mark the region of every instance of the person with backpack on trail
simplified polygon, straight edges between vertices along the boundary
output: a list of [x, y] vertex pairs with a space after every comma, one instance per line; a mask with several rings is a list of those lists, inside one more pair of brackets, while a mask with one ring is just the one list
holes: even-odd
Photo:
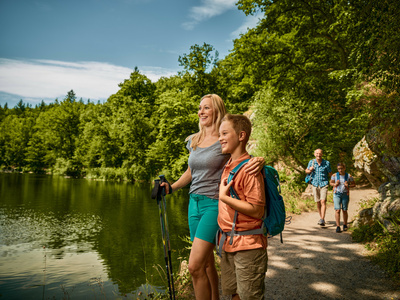
[[[199, 132], [188, 137], [186, 146], [190, 153], [188, 161], [188, 168], [180, 178], [171, 185], [167, 182], [159, 185], [165, 186], [167, 195], [183, 187], [190, 183], [188, 217], [190, 237], [193, 242], [190, 253], [188, 268], [191, 275], [196, 299], [219, 299], [218, 275], [216, 269], [214, 259], [215, 236], [218, 230], [218, 207], [219, 185], [224, 164], [230, 159], [230, 154], [223, 154], [218, 139], [218, 130], [226, 111], [223, 100], [217, 94], [209, 94], [202, 97], [198, 108], [199, 126]], [[244, 170], [250, 174], [261, 172], [265, 162], [262, 157], [254, 157]]]
[[316, 149], [314, 152], [315, 159], [310, 160], [308, 164], [306, 171], [305, 169], [306, 174], [312, 174], [310, 184], [311, 182], [314, 199], [317, 204], [318, 211], [320, 216], [320, 220], [318, 221], [318, 225], [325, 226], [326, 202], [330, 176], [332, 175], [331, 165], [329, 161], [322, 159], [323, 153], [322, 149]]
[[341, 232], [340, 223], [340, 211], [343, 210], [343, 231], [347, 231], [348, 211], [347, 213], [349, 202], [349, 188], [356, 186], [355, 182], [353, 178], [350, 174], [346, 173], [346, 168], [344, 163], [338, 163], [337, 168], [338, 172], [332, 175], [331, 178], [330, 184], [334, 189], [334, 193], [333, 197], [335, 213], [336, 226], [337, 226], [336, 230], [337, 234]]
[[[251, 158], [245, 148], [251, 132], [251, 122], [246, 116], [228, 114], [223, 118], [219, 131], [219, 139], [222, 149], [222, 153], [232, 155], [225, 166], [220, 183], [218, 223], [222, 232], [219, 236], [219, 240], [221, 252], [221, 283], [223, 295], [232, 295], [232, 299], [264, 299], [265, 286], [264, 281], [268, 263], [267, 245], [268, 247], [267, 237], [261, 233], [256, 234], [248, 233], [242, 235], [238, 234], [233, 234], [233, 230], [241, 232], [260, 229], [263, 223], [264, 209], [266, 202], [263, 173], [251, 174], [241, 171], [228, 183], [228, 176], [242, 161]], [[237, 198], [232, 197], [231, 187], [236, 191]]]

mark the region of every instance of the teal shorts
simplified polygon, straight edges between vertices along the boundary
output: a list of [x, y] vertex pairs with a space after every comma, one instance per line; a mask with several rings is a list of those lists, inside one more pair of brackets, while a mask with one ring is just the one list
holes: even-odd
[[195, 237], [199, 239], [207, 241], [211, 243], [215, 243], [215, 239], [218, 228], [218, 200], [210, 198], [206, 196], [195, 194], [190, 194], [188, 213], [188, 220], [190, 232], [191, 241], [193, 241]]

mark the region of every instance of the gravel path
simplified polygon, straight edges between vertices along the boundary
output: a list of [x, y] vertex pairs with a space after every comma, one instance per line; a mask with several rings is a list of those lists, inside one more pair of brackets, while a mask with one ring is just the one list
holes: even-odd
[[[266, 299], [396, 299], [400, 299], [400, 286], [395, 284], [385, 273], [382, 269], [370, 262], [366, 257], [366, 250], [363, 245], [353, 243], [349, 232], [335, 233], [336, 228], [334, 217], [333, 203], [328, 203], [326, 222], [326, 226], [322, 227], [317, 224], [319, 217], [317, 212], [305, 213], [293, 217], [291, 224], [286, 227], [283, 233], [283, 244], [281, 244], [278, 237], [269, 239], [269, 268], [266, 277]], [[350, 194], [349, 220], [352, 220], [358, 209], [360, 199], [366, 199], [378, 196], [377, 192], [372, 189], [360, 189], [354, 188]]]

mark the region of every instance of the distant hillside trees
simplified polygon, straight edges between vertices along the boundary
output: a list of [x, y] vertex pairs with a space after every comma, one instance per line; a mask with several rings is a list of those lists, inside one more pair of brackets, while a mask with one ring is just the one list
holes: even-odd
[[257, 25], [235, 40], [233, 49], [225, 58], [219, 59], [218, 50], [206, 43], [190, 47], [190, 52], [179, 57], [179, 64], [183, 69], [175, 75], [152, 82], [135, 67], [129, 78], [120, 84], [120, 90], [103, 103], [77, 101], [72, 89], [61, 102], [57, 100], [50, 104], [41, 103], [33, 108], [24, 104], [22, 100], [14, 108], [0, 107], [0, 165], [35, 172], [46, 170], [69, 175], [124, 180], [148, 180], [162, 172], [174, 180], [186, 169], [188, 153], [185, 147], [185, 138], [198, 130], [197, 108], [203, 94], [218, 93], [224, 100], [230, 113], [240, 113], [249, 111], [252, 115], [254, 126], [253, 138], [257, 147], [253, 154], [265, 156], [267, 163], [282, 161], [302, 178], [302, 173], [315, 148], [323, 148], [325, 157], [334, 164], [341, 160], [352, 166], [352, 149], [371, 127], [385, 135], [388, 151], [394, 153], [399, 150], [400, 91], [400, 41], [398, 28], [400, 28], [400, 2], [394, 0], [374, 1], [355, 0], [334, 2], [320, 1], [262, 1], [238, 0], [238, 8], [248, 15], [258, 13], [262, 16]]

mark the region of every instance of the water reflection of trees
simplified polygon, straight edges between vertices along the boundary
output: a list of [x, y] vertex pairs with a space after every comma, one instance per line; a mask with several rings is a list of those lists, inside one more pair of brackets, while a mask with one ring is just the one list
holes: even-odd
[[13, 245], [26, 243], [30, 243], [33, 249], [44, 247], [51, 249], [58, 250], [52, 252], [52, 256], [56, 258], [61, 259], [65, 254], [64, 248], [68, 247], [68, 252], [87, 252], [93, 247], [93, 243], [97, 238], [97, 236], [102, 229], [102, 222], [99, 216], [94, 215], [76, 214], [69, 214], [58, 216], [53, 212], [50, 211], [46, 213], [36, 211], [32, 209], [16, 208], [18, 209], [1, 209], [1, 230], [2, 234], [0, 240], [0, 245]]
[[[158, 207], [155, 201], [150, 196], [152, 186], [148, 184], [129, 184], [66, 179], [58, 177], [14, 174], [7, 174], [12, 176], [11, 182], [4, 182], [4, 175], [0, 179], [0, 184], [15, 187], [1, 193], [2, 197], [0, 211], [0, 245], [31, 243], [32, 250], [46, 246], [49, 258], [62, 259], [68, 254], [76, 254], [96, 251], [100, 257], [110, 280], [119, 287], [120, 293], [128, 293], [135, 290], [144, 283], [148, 282], [162, 287], [165, 283], [154, 266], [159, 265], [164, 269], [164, 263]], [[187, 216], [187, 190], [167, 197], [168, 213], [174, 269], [178, 270], [178, 260], [186, 244], [181, 240], [182, 236], [188, 235]]]
[[[107, 228], [101, 231], [96, 248], [107, 266], [109, 277], [118, 284], [121, 292], [128, 293], [146, 281], [160, 286], [165, 284], [158, 271], [153, 267], [159, 264], [163, 269], [164, 261], [161, 240], [161, 233], [157, 202], [149, 198], [151, 187], [144, 185], [130, 190], [131, 194], [115, 198], [115, 205], [107, 211]], [[186, 193], [169, 196], [168, 203], [168, 214], [175, 271], [178, 267], [178, 258], [181, 254], [185, 244], [180, 237], [188, 234], [187, 223], [187, 209], [185, 197]]]

